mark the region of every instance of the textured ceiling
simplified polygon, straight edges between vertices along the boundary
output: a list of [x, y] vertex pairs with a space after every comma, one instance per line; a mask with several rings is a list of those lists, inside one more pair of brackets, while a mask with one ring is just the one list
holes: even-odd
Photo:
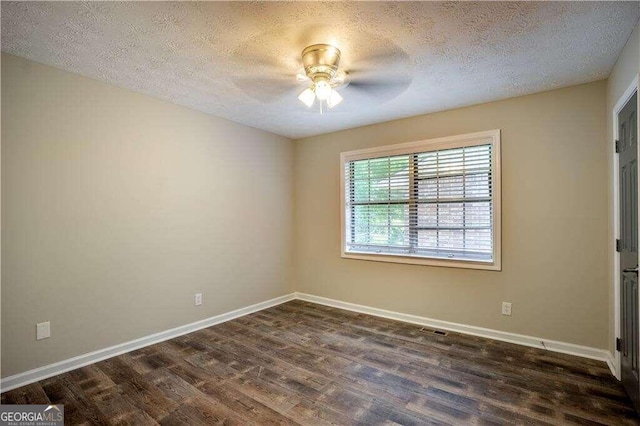
[[[606, 78], [638, 19], [640, 11], [639, 2], [521, 2], [477, 3], [436, 2], [281, 2], [1, 2], [3, 51], [150, 95], [254, 127], [296, 138], [552, 89]], [[342, 65], [351, 72], [352, 80], [365, 83], [343, 88], [344, 102], [324, 115], [308, 109], [295, 98], [302, 87], [294, 80], [295, 71], [301, 66], [300, 53], [306, 45], [322, 42], [336, 44], [342, 51]], [[377, 91], [361, 89], [369, 84], [393, 82], [397, 85], [377, 85]]]

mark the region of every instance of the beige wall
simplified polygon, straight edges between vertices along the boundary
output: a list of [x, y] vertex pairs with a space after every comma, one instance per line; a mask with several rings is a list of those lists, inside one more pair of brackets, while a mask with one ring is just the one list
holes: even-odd
[[[291, 292], [293, 146], [291, 140], [9, 55], [2, 55], [2, 286], [2, 373], [3, 377], [246, 306]], [[52, 338], [36, 342], [35, 323], [51, 320]], [[204, 292], [204, 306], [192, 306], [195, 292]]]
[[[611, 305], [610, 212], [609, 146], [611, 97], [626, 87], [625, 79], [639, 69], [637, 28], [610, 80], [481, 105], [370, 126], [294, 141], [5, 54], [2, 58], [2, 322], [2, 373], [3, 377], [289, 293], [294, 290], [416, 315], [609, 349], [612, 319]], [[503, 272], [492, 272], [340, 259], [339, 152], [350, 150], [485, 130], [502, 128], [503, 190]], [[52, 321], [52, 339], [35, 342], [35, 322]], [[513, 317], [500, 315], [501, 301], [513, 302]], [[193, 293], [204, 292], [204, 306], [193, 307]]]
[[[297, 291], [400, 312], [607, 349], [609, 309], [607, 166], [605, 99], [606, 82], [594, 83], [481, 105], [379, 124], [295, 141], [295, 264]], [[487, 130], [502, 128], [503, 272], [496, 272], [374, 262], [340, 258], [339, 155], [342, 151]], [[513, 302], [513, 317], [501, 316], [501, 301]]]
[[[609, 222], [609, 230], [610, 240], [609, 253], [613, 254], [613, 238], [615, 234], [613, 212], [612, 160], [613, 152], [612, 148], [613, 128], [613, 108], [637, 75], [640, 69], [640, 25], [638, 24], [632, 33], [618, 59], [607, 81], [606, 110], [607, 128], [605, 142], [607, 144], [608, 188]], [[610, 254], [608, 268], [610, 272], [609, 283], [609, 332], [608, 349], [613, 352], [615, 348], [615, 337], [614, 285], [613, 281], [614, 267], [613, 256]]]

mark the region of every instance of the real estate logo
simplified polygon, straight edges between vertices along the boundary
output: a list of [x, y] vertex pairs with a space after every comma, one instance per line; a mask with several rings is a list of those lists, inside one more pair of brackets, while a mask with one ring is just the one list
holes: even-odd
[[54, 405], [3, 405], [0, 405], [0, 426], [64, 426], [64, 405]]

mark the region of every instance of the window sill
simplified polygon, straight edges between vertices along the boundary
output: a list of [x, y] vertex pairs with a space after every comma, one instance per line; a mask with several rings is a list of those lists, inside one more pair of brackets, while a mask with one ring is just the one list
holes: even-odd
[[501, 266], [499, 262], [488, 262], [460, 260], [452, 260], [432, 258], [416, 257], [393, 254], [387, 254], [383, 255], [375, 254], [352, 252], [343, 252], [341, 257], [345, 259], [350, 259], [370, 261], [381, 262], [409, 264], [428, 266], [447, 267], [451, 268], [472, 269], [482, 270], [501, 271]]

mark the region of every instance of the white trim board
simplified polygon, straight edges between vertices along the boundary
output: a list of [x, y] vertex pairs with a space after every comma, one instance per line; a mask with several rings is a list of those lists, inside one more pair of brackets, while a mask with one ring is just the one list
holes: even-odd
[[595, 348], [535, 337], [468, 325], [450, 322], [375, 308], [298, 292], [295, 292], [295, 298], [301, 300], [347, 310], [414, 324], [475, 336], [531, 347], [598, 360], [606, 362], [615, 377], [614, 357], [608, 350]]
[[1, 379], [0, 384], [0, 390], [4, 392], [57, 375], [91, 364], [138, 349], [158, 343], [234, 319], [293, 300], [296, 296], [292, 293], [282, 296], [195, 322], [157, 333], [127, 342], [81, 355]]
[[61, 361], [1, 379], [0, 390], [4, 392], [60, 374], [116, 356], [228, 321], [296, 299], [342, 309], [409, 323], [522, 345], [598, 360], [606, 362], [615, 376], [615, 358], [609, 351], [605, 350], [490, 329], [438, 320], [414, 315], [401, 313], [322, 297], [303, 293], [296, 292], [218, 315], [199, 321], [127, 342]]

